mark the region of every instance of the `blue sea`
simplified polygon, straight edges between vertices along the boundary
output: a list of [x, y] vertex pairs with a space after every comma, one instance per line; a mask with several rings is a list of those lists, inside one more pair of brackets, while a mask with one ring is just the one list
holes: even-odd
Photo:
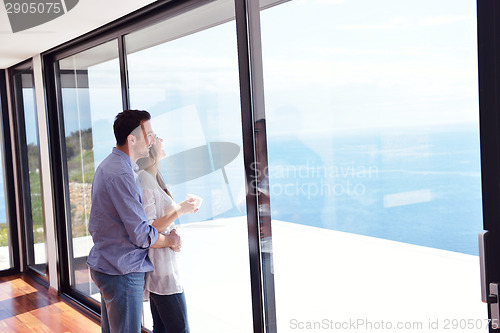
[[271, 202], [271, 214], [274, 219], [375, 237], [474, 255], [478, 254], [477, 238], [482, 229], [481, 179], [480, 170], [479, 137], [477, 126], [464, 125], [451, 127], [398, 129], [385, 129], [345, 132], [333, 135], [302, 138], [290, 136], [268, 137], [268, 147]]
[[[287, 135], [268, 136], [269, 176], [271, 199], [271, 214], [273, 219], [397, 241], [474, 255], [478, 254], [477, 234], [482, 231], [482, 207], [478, 126], [464, 125], [453, 127], [369, 130], [300, 136]], [[205, 200], [195, 219], [209, 219], [219, 216], [235, 216], [244, 214], [244, 204], [238, 203], [238, 189], [244, 188], [241, 166], [235, 171], [236, 181], [232, 180], [228, 169], [230, 187], [219, 180], [203, 180], [177, 191], [174, 195], [179, 198], [190, 192], [202, 196]], [[5, 206], [0, 204], [0, 223], [5, 222]], [[233, 191], [228, 200], [219, 198], [226, 191]], [[185, 218], [182, 223], [191, 222]]]
[[[356, 131], [321, 134], [267, 136], [269, 166], [268, 170], [271, 208], [272, 219], [402, 242], [474, 255], [478, 255], [478, 235], [482, 230], [482, 203], [478, 126], [470, 125], [458, 126], [360, 130]], [[205, 177], [171, 188], [175, 198], [182, 198], [188, 193], [194, 193], [204, 198], [203, 206], [197, 214], [181, 217], [180, 222], [185, 223], [207, 220], [218, 217], [240, 216], [245, 214], [244, 201], [237, 193], [244, 189], [242, 163], [233, 174], [227, 170], [230, 185], [226, 186], [222, 177], [209, 179]], [[182, 167], [192, 167], [192, 162]], [[241, 150], [238, 158], [242, 159]]]

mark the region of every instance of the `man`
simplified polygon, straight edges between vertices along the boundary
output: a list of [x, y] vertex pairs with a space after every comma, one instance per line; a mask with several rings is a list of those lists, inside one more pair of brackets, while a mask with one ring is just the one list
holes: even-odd
[[141, 331], [142, 305], [145, 272], [154, 270], [147, 254], [150, 247], [170, 247], [176, 251], [180, 250], [181, 242], [179, 237], [174, 231], [167, 236], [158, 233], [156, 229], [148, 223], [142, 203], [142, 191], [136, 182], [137, 159], [148, 156], [151, 146], [156, 138], [150, 123], [151, 116], [147, 111], [133, 110], [125, 110], [116, 116], [113, 127], [116, 140], [116, 146], [108, 157], [102, 161], [95, 173], [92, 188], [92, 206], [89, 221], [89, 231], [93, 238], [94, 245], [90, 252], [87, 263], [91, 270], [91, 275], [101, 294], [101, 322], [102, 332], [137, 333]]

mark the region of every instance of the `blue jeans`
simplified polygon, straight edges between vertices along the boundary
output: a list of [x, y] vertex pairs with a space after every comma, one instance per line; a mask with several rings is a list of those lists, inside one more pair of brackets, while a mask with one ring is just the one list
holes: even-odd
[[134, 272], [124, 275], [111, 275], [91, 270], [91, 275], [92, 279], [99, 289], [101, 296], [101, 328], [103, 333], [137, 333], [141, 332], [143, 293], [145, 274], [144, 272]]
[[153, 333], [190, 333], [187, 317], [186, 301], [185, 300], [184, 292], [180, 293], [169, 295], [161, 295], [150, 293], [150, 304], [153, 321]]

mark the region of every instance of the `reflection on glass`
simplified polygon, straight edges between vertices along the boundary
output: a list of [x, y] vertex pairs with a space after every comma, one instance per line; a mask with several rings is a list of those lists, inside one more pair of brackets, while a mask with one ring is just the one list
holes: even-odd
[[[359, 318], [378, 323], [382, 320], [423, 321], [424, 328], [429, 329], [427, 320], [439, 312], [439, 318], [486, 318], [486, 309], [478, 298], [477, 235], [482, 228], [479, 154], [475, 1], [341, 1], [289, 1], [261, 12], [269, 172], [278, 330], [301, 327], [322, 318], [343, 322]], [[304, 293], [296, 293], [297, 286], [306, 282]]]
[[59, 73], [61, 85], [62, 102], [64, 119], [66, 164], [67, 172], [67, 188], [69, 195], [69, 210], [72, 214], [68, 218], [68, 230], [71, 247], [71, 286], [85, 295], [94, 297], [99, 300], [99, 293], [91, 279], [86, 260], [93, 243], [88, 230], [88, 220], [91, 204], [91, 186], [95, 169], [99, 164], [110, 152], [115, 143], [112, 126], [115, 116], [122, 110], [118, 56], [118, 42], [114, 40], [59, 61]]
[[[180, 255], [180, 272], [186, 299], [189, 324], [193, 332], [252, 332], [252, 317], [245, 196], [236, 36], [233, 1], [214, 1], [209, 4], [126, 36], [125, 43], [127, 54], [131, 107], [149, 111], [152, 115], [152, 126], [157, 135], [163, 139], [163, 146], [167, 157], [160, 162], [158, 168], [166, 182], [174, 200], [181, 202], [190, 192], [204, 199], [198, 212], [181, 216], [176, 222], [183, 246]], [[152, 328], [152, 319], [147, 302], [144, 307], [146, 328]]]
[[261, 253], [263, 284], [264, 310], [265, 314], [265, 325], [267, 333], [273, 333], [277, 331], [276, 324], [275, 292], [274, 285], [274, 268], [271, 221], [271, 212], [270, 201], [268, 156], [266, 138], [266, 122], [264, 118], [256, 120], [254, 127], [255, 144], [256, 162], [256, 167], [254, 168], [256, 179], [255, 178], [258, 196], [259, 217], [260, 225]]
[[14, 74], [13, 81], [15, 88], [15, 98], [16, 110], [23, 123], [18, 125], [24, 127], [20, 134], [24, 135], [21, 139], [21, 143], [26, 146], [21, 148], [22, 157], [24, 170], [23, 175], [28, 177], [23, 183], [23, 191], [25, 198], [24, 208], [25, 216], [27, 244], [27, 253], [28, 265], [42, 275], [46, 275], [47, 262], [46, 258], [45, 237], [45, 233], [41, 187], [40, 161], [37, 118], [32, 69], [27, 69]]

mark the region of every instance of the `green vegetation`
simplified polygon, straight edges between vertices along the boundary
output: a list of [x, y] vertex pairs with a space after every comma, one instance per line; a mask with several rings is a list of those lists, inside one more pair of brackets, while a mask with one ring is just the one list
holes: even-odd
[[[87, 234], [86, 221], [90, 212], [90, 190], [92, 181], [94, 174], [94, 162], [92, 136], [92, 128], [81, 131], [77, 131], [72, 133], [66, 137], [66, 148], [68, 171], [68, 178], [70, 185], [70, 200], [73, 237], [79, 237]], [[33, 224], [33, 237], [35, 243], [44, 243], [44, 222], [42, 200], [40, 177], [40, 164], [38, 146], [30, 142], [27, 147], [29, 174], [31, 207], [31, 211]], [[8, 228], [7, 223], [0, 223], [0, 246], [8, 246]]]
[[0, 226], [0, 246], [3, 247], [8, 246], [8, 228], [7, 223], [1, 223]]
[[27, 145], [28, 165], [30, 174], [33, 172], [37, 172], [40, 168], [39, 151], [38, 146], [33, 143], [31, 143]]
[[69, 182], [87, 183], [91, 183], [94, 175], [94, 164], [93, 153], [92, 149], [87, 151], [84, 151], [80, 154], [74, 156], [70, 159], [68, 159], [68, 176]]
[[68, 176], [69, 182], [86, 183], [91, 183], [94, 175], [94, 166], [92, 136], [92, 129], [91, 128], [78, 132], [73, 132], [70, 136], [66, 137], [66, 151], [68, 167]]
[[[31, 211], [33, 224], [33, 235], [35, 243], [40, 243], [44, 242], [43, 214], [41, 195], [40, 176], [39, 172], [35, 170], [29, 172], [30, 187]], [[0, 246], [8, 246], [8, 228], [7, 223], [0, 223]]]
[[69, 136], [66, 137], [66, 153], [68, 161], [69, 161], [74, 157], [81, 154], [82, 151], [91, 151], [93, 148], [92, 134], [92, 130], [93, 129], [89, 128], [85, 130], [72, 132]]
[[[71, 215], [73, 230], [73, 237], [85, 235], [87, 231], [85, 222], [88, 218], [90, 210], [90, 188], [94, 174], [94, 163], [92, 147], [92, 128], [81, 131], [77, 131], [72, 133], [66, 137], [66, 148], [68, 172], [68, 178], [70, 185], [70, 197]], [[39, 168], [40, 170], [38, 147], [34, 144], [29, 144], [27, 147], [29, 170], [31, 210], [33, 225], [33, 235], [35, 244], [44, 242], [44, 224]], [[0, 228], [0, 246], [7, 246], [7, 228]]]
[[72, 230], [73, 237], [78, 237], [87, 235], [87, 229], [86, 222], [89, 216], [91, 203], [90, 196], [91, 185], [95, 171], [93, 150], [92, 133], [92, 129], [90, 128], [79, 132], [73, 132], [66, 139], [66, 147], [69, 187]]
[[33, 231], [34, 243], [44, 243], [44, 229], [43, 220], [44, 222], [43, 213], [42, 200], [40, 180], [40, 176], [39, 172], [35, 171], [30, 171], [29, 175], [30, 183], [31, 210], [33, 225]]

